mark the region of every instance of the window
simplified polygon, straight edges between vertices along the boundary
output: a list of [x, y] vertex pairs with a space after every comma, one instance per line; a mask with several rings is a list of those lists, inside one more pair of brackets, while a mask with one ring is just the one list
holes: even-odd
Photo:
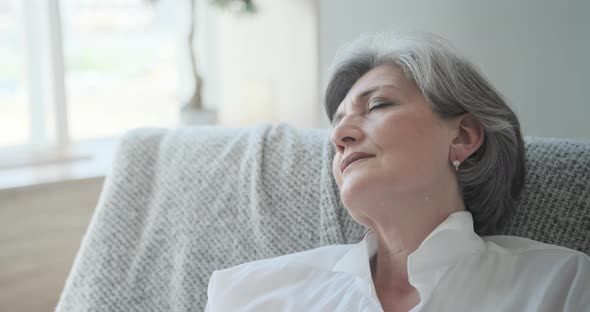
[[0, 0], [0, 147], [12, 147], [21, 146], [27, 144], [30, 136], [30, 118], [25, 96], [24, 74], [25, 70], [23, 57], [24, 55], [24, 44], [23, 40], [21, 13], [18, 6], [15, 1], [9, 0]]
[[[89, 158], [90, 154], [72, 155], [77, 145], [89, 143], [85, 141], [117, 137], [128, 129], [140, 127], [173, 127], [180, 124], [181, 107], [191, 96], [195, 84], [190, 58], [188, 37], [190, 0], [42, 0], [38, 1], [0, 0], [0, 170], [59, 161]], [[198, 34], [193, 46], [197, 61], [197, 70], [203, 80], [202, 107], [209, 122], [214, 119], [222, 126], [243, 126], [261, 122], [288, 122], [296, 126], [314, 126], [319, 106], [317, 102], [315, 3], [308, 1], [289, 1], [257, 0], [256, 5], [261, 9], [253, 15], [239, 16], [228, 11], [214, 9], [210, 1], [197, 1], [195, 27]], [[202, 115], [193, 114], [200, 123]]]
[[178, 37], [174, 31], [175, 12], [159, 2], [140, 0], [92, 1], [70, 0], [62, 0], [61, 5], [64, 45], [66, 92], [71, 139], [76, 140], [116, 136], [130, 128], [148, 126], [158, 126], [169, 127], [177, 124], [179, 100], [176, 96], [178, 81], [178, 71], [176, 46]]
[[80, 159], [79, 155], [71, 155], [71, 143], [96, 139], [113, 138], [132, 128], [141, 127], [172, 127], [178, 124], [180, 107], [177, 87], [181, 67], [177, 64], [180, 27], [176, 22], [179, 11], [174, 1], [120, 0], [50, 0], [36, 1], [0, 0], [0, 169], [68, 160]]

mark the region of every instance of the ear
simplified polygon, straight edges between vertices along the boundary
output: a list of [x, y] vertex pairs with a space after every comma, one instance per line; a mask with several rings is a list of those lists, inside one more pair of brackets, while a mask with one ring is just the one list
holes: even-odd
[[449, 162], [452, 163], [456, 160], [462, 162], [475, 152], [483, 143], [485, 135], [483, 127], [479, 121], [470, 114], [467, 113], [460, 116], [455, 120], [454, 125], [453, 137], [449, 155]]

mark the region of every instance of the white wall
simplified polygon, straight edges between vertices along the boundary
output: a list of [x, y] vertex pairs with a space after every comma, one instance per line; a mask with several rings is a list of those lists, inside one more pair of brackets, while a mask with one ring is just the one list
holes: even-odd
[[[590, 102], [585, 95], [590, 88], [590, 1], [580, 0], [553, 1], [545, 0], [506, 0], [484, 1], [458, 0], [441, 1], [431, 0], [422, 1], [400, 0], [321, 0], [319, 10], [319, 65], [322, 90], [327, 78], [327, 69], [338, 47], [364, 32], [382, 30], [392, 27], [433, 32], [446, 37], [464, 54], [480, 67], [484, 73], [509, 100], [520, 118], [525, 135], [560, 137], [590, 138]], [[321, 123], [327, 126], [327, 118]], [[321, 106], [321, 114], [325, 115]]]
[[300, 127], [313, 127], [318, 125], [319, 119], [317, 114], [319, 86], [317, 75], [317, 5], [315, 0], [258, 0], [254, 2], [259, 11], [253, 16], [237, 16], [225, 13], [217, 15], [215, 27], [216, 72], [217, 94], [215, 99], [219, 112], [219, 123], [224, 126], [242, 126], [260, 122], [287, 122]]

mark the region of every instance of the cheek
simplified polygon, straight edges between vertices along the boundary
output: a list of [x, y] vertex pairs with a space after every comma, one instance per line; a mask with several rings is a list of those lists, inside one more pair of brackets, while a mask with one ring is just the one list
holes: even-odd
[[340, 162], [340, 158], [339, 154], [334, 156], [332, 164], [332, 169], [333, 175], [338, 186], [341, 187], [341, 176], [339, 166]]
[[384, 145], [382, 147], [388, 158], [386, 163], [395, 166], [397, 170], [405, 171], [410, 170], [413, 176], [418, 176], [421, 171], [432, 172], [432, 166], [440, 166], [442, 161], [446, 160], [448, 153], [448, 147], [445, 151], [445, 145], [444, 132], [439, 123], [434, 116], [429, 115], [429, 112], [415, 111], [393, 116], [385, 122], [379, 131], [382, 135], [381, 141]]
[[423, 120], [415, 114], [409, 113], [395, 114], [383, 122], [379, 124], [379, 128], [375, 132], [379, 134], [378, 141], [383, 144], [383, 149], [390, 152], [403, 153], [411, 149], [420, 147], [420, 143], [424, 138]]

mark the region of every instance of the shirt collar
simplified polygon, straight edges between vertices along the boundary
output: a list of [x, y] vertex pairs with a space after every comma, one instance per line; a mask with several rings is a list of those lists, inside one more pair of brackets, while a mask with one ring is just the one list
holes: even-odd
[[432, 231], [415, 251], [408, 256], [408, 275], [410, 283], [417, 289], [424, 301], [429, 298], [432, 292], [443, 276], [448, 270], [452, 266], [461, 260], [470, 255], [483, 251], [485, 247], [484, 241], [474, 231], [472, 214], [467, 211], [460, 211], [450, 215], [437, 227]]
[[376, 299], [376, 295], [372, 279], [372, 275], [370, 265], [370, 260], [377, 252], [377, 239], [371, 230], [365, 236], [362, 241], [357, 244], [353, 245], [351, 249], [345, 253], [339, 261], [333, 267], [332, 271], [337, 272], [344, 272], [353, 274], [370, 284], [368, 295], [374, 296]]
[[[410, 283], [418, 290], [423, 301], [428, 298], [444, 274], [452, 264], [469, 255], [484, 250], [484, 241], [474, 232], [472, 214], [467, 211], [460, 211], [450, 215], [428, 235], [416, 250], [408, 256], [408, 274]], [[362, 241], [352, 247], [333, 267], [334, 272], [346, 272], [356, 275], [371, 285], [370, 292], [374, 295], [374, 289], [370, 266], [370, 259], [377, 253], [377, 239], [374, 233], [369, 231]]]

